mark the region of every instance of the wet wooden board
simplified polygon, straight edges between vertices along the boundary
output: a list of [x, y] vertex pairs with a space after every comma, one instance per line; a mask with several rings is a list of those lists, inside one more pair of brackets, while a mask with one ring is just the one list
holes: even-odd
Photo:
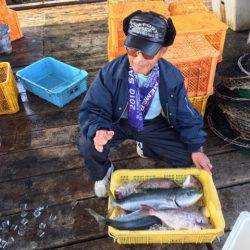
[[116, 243], [114, 243], [112, 238], [105, 237], [105, 238], [95, 240], [82, 243], [78, 244], [71, 245], [66, 247], [58, 248], [61, 250], [74, 250], [78, 249], [99, 250], [113, 249], [118, 250], [152, 250], [150, 249], [157, 250], [165, 250], [163, 249], [170, 250], [208, 250], [206, 244], [157, 244], [151, 245], [153, 244], [147, 245], [143, 244], [139, 245], [120, 245]]
[[[97, 224], [91, 216], [87, 215], [84, 208], [89, 207], [104, 215], [107, 208], [107, 200], [94, 198], [93, 183], [89, 181], [87, 172], [76, 148], [76, 140], [78, 133], [77, 117], [84, 94], [64, 107], [59, 108], [33, 95], [28, 93], [28, 102], [20, 104], [20, 111], [16, 114], [5, 116], [0, 116], [0, 134], [1, 138], [0, 157], [0, 201], [0, 221], [9, 218], [12, 223], [20, 224], [20, 202], [28, 202], [28, 233], [23, 237], [17, 236], [16, 232], [11, 232], [16, 239], [12, 249], [31, 249], [32, 243], [37, 242], [39, 248], [65, 247], [67, 249], [111, 249], [147, 249], [147, 247], [120, 246], [112, 243], [106, 232], [99, 232]], [[107, 62], [107, 3], [102, 3], [85, 5], [37, 9], [18, 12], [22, 28], [25, 38], [19, 40], [12, 43], [13, 53], [0, 59], [10, 61], [15, 71], [45, 56], [51, 56], [89, 72], [88, 86], [101, 67]], [[214, 182], [217, 187], [225, 218], [227, 231], [231, 228], [241, 210], [250, 210], [248, 191], [250, 187], [249, 157], [242, 155], [229, 145], [210, 134], [208, 140], [204, 146], [204, 152], [208, 154], [214, 166]], [[142, 159], [137, 156], [134, 142], [128, 141], [111, 151], [111, 157], [118, 168], [149, 168], [166, 167], [166, 163], [158, 162], [148, 159]], [[41, 239], [37, 236], [39, 223], [46, 220], [50, 213], [57, 214], [58, 218], [55, 223], [47, 226], [45, 237]], [[207, 245], [185, 245], [155, 246], [147, 246], [151, 249], [207, 249]], [[32, 214], [35, 208], [46, 203], [50, 206], [40, 218], [35, 221]], [[220, 244], [215, 242], [212, 248], [221, 249], [225, 236]], [[73, 209], [73, 200], [79, 200], [79, 204]], [[225, 47], [233, 47], [232, 43]]]
[[[2, 155], [0, 155], [0, 162], [3, 164], [0, 170], [1, 174], [0, 181], [17, 179], [51, 172], [64, 170], [69, 168], [74, 169], [82, 165], [82, 160], [79, 156], [76, 146], [78, 135], [78, 125], [71, 125], [65, 127], [48, 129], [44, 131], [36, 131], [33, 133], [19, 134], [16, 136], [3, 136], [0, 151]], [[219, 181], [222, 176], [226, 176], [225, 183], [229, 185], [238, 181], [247, 181], [249, 177], [248, 176], [247, 165], [249, 160], [246, 156], [242, 156], [239, 152], [235, 151], [232, 154], [232, 159], [230, 167], [226, 167], [226, 162], [222, 162], [226, 160], [228, 151], [226, 149], [222, 154], [217, 154], [217, 152], [221, 147], [220, 140], [216, 147], [217, 137], [209, 137], [208, 142], [214, 141], [214, 147], [212, 152], [205, 148], [205, 151], [209, 156], [216, 169], [214, 172], [214, 178], [216, 182]], [[131, 164], [137, 165], [138, 156], [136, 152], [135, 142], [128, 140], [117, 146], [111, 149], [110, 157], [114, 161], [136, 157], [134, 163], [131, 159]], [[152, 161], [147, 163], [147, 160], [139, 159], [140, 165], [152, 164]], [[234, 177], [230, 175], [231, 171], [234, 171], [236, 166], [238, 171]]]
[[51, 7], [62, 6], [75, 5], [92, 3], [97, 2], [104, 2], [107, 0], [65, 0], [43, 1], [39, 1], [35, 0], [34, 2], [25, 2], [21, 4], [17, 4], [11, 5], [11, 8], [15, 10], [25, 10], [37, 8], [42, 8]]
[[58, 125], [61, 126], [74, 125], [78, 123], [78, 117], [79, 109], [77, 110], [64, 110], [62, 109], [57, 112], [52, 112], [40, 114], [35, 114], [30, 117], [28, 117], [13, 119], [7, 120], [9, 119], [3, 120], [1, 122], [1, 129], [0, 133], [1, 137], [2, 135], [17, 134], [25, 132], [30, 132], [44, 129], [49, 128], [57, 127]]
[[14, 42], [13, 43], [13, 53], [9, 56], [1, 56], [1, 61], [9, 61], [13, 67], [24, 67], [40, 59], [45, 56], [51, 56], [56, 58], [65, 62], [72, 61], [84, 61], [87, 56], [99, 55], [107, 50], [107, 3], [99, 3], [97, 4], [92, 4], [75, 6], [61, 7], [57, 7], [34, 10], [18, 11], [20, 23], [24, 36], [25, 37]]
[[[46, 147], [34, 150], [24, 151], [20, 153], [7, 154], [0, 157], [2, 165], [0, 169], [0, 182], [5, 182], [7, 181], [25, 178], [57, 172], [70, 169], [74, 170], [84, 167], [83, 160], [80, 156], [75, 144], [63, 144], [65, 145], [58, 146]], [[116, 147], [111, 149], [110, 155], [111, 159], [115, 162], [122, 159], [127, 159], [132, 157], [137, 156], [135, 142], [127, 141], [122, 144]]]
[[221, 250], [227, 239], [229, 235], [230, 231], [228, 231], [221, 237], [220, 238], [220, 239], [215, 241], [213, 244], [213, 250]]
[[[71, 202], [60, 206], [50, 207], [43, 211], [42, 215], [38, 218], [36, 220], [33, 215], [34, 210], [28, 210], [27, 218], [29, 219], [27, 226], [26, 234], [22, 237], [16, 236], [16, 232], [11, 232], [16, 241], [15, 244], [20, 249], [26, 249], [32, 246], [36, 242], [40, 248], [53, 247], [58, 247], [63, 245], [67, 242], [71, 246], [64, 249], [84, 249], [84, 246], [89, 247], [85, 249], [96, 249], [94, 247], [99, 246], [99, 241], [103, 242], [102, 249], [110, 249], [105, 247], [111, 247], [115, 249], [167, 249], [191, 250], [198, 249], [203, 250], [207, 249], [205, 244], [190, 244], [164, 245], [161, 247], [160, 245], [124, 246], [113, 243], [111, 239], [107, 237], [107, 229], [103, 232], [99, 232], [97, 223], [95, 221], [85, 210], [86, 207], [94, 209], [97, 212], [104, 215], [106, 212], [106, 208], [107, 200], [90, 199], [81, 201], [74, 206]], [[43, 231], [46, 233], [42, 239], [37, 236], [38, 229], [38, 225], [42, 222], [47, 223], [47, 228]], [[8, 218], [12, 224], [16, 224], [20, 225], [20, 214], [19, 214], [8, 217]], [[48, 223], [48, 218], [51, 214], [56, 215], [57, 219], [53, 223]], [[85, 241], [88, 240], [92, 240], [85, 243], [76, 244], [73, 248], [71, 244], [77, 243], [80, 241]], [[100, 237], [105, 237], [104, 239], [95, 241], [95, 239]]]
[[[16, 119], [10, 118], [8, 123], [7, 120], [7, 118], [3, 123], [7, 129], [1, 136], [1, 142], [0, 155], [8, 153], [20, 151], [45, 147], [57, 146], [71, 143], [75, 144], [78, 138], [79, 132], [79, 125], [75, 123], [75, 119], [73, 124], [69, 124], [63, 127], [63, 117], [59, 120], [55, 121], [57, 124], [49, 123], [54, 126], [51, 128], [43, 128], [41, 127], [36, 130], [29, 128], [28, 130], [24, 130], [25, 127], [23, 127], [19, 130], [17, 127], [14, 134], [11, 126], [10, 128], [8, 124], [9, 123], [16, 123]], [[204, 145], [204, 152], [209, 155], [218, 154], [225, 152], [235, 151], [230, 145], [226, 145], [223, 141], [214, 136], [210, 132], [208, 138]], [[52, 114], [51, 118], [53, 119], [54, 112], [46, 112], [48, 118], [48, 114]], [[24, 118], [17, 120], [21, 125]], [[29, 120], [32, 120], [33, 116], [31, 114]], [[25, 120], [28, 118], [26, 116]], [[72, 112], [71, 110], [68, 112]]]
[[[87, 170], [83, 167], [83, 160], [77, 154], [77, 149], [73, 151], [73, 156], [67, 153], [63, 153], [61, 148], [60, 153], [55, 151], [56, 156], [45, 156], [35, 154], [34, 159], [30, 154], [23, 160], [24, 168], [21, 160], [17, 168], [10, 167], [2, 170], [2, 176], [11, 176], [13, 180], [6, 182], [4, 178], [0, 184], [1, 193], [0, 198], [3, 202], [0, 206], [0, 211], [2, 214], [18, 212], [18, 200], [32, 199], [31, 207], [34, 208], [42, 199], [49, 205], [54, 205], [74, 199], [84, 199], [93, 196], [93, 182], [89, 181]], [[228, 166], [224, 162], [223, 166], [225, 171], [217, 171], [222, 167], [215, 164], [214, 170], [215, 174], [214, 180], [216, 187], [222, 187], [234, 185], [236, 179], [238, 185], [250, 181], [250, 175], [249, 164], [250, 158], [246, 164], [246, 158], [241, 158], [237, 151], [232, 156], [231, 162], [234, 163], [233, 158], [238, 165], [238, 170], [232, 178], [231, 174], [234, 169], [234, 165]], [[114, 163], [117, 169], [138, 169], [161, 168], [170, 167], [167, 163], [148, 159], [144, 159], [136, 157], [128, 160], [120, 160]], [[218, 156], [211, 157], [212, 162], [216, 162]], [[219, 156], [226, 161], [227, 154]], [[15, 179], [14, 174], [11, 170], [16, 172], [19, 177]], [[43, 174], [41, 174], [41, 169], [46, 168]], [[53, 170], [49, 174], [47, 168]], [[24, 176], [21, 178], [20, 173]], [[58, 166], [59, 170], [55, 170]], [[122, 152], [119, 158], [121, 159]], [[66, 169], [61, 169], [65, 166]]]
[[[49, 247], [58, 247], [67, 244], [71, 244], [78, 243], [82, 241], [92, 240], [107, 234], [98, 231], [98, 226], [94, 219], [86, 212], [85, 208], [91, 208], [100, 214], [105, 215], [107, 210], [107, 200], [105, 199], [90, 198], [85, 200], [80, 200], [76, 206], [73, 206], [72, 200], [66, 203], [49, 207], [41, 218], [34, 220], [33, 214], [34, 210], [30, 206], [28, 202], [29, 214], [27, 217], [29, 221], [27, 233], [24, 237], [16, 237], [16, 243], [19, 249], [24, 249], [30, 245], [32, 241], [37, 241], [42, 248]], [[226, 228], [231, 228], [234, 222], [232, 218], [236, 218], [240, 210], [250, 210], [250, 203], [247, 199], [247, 193], [250, 187], [250, 183], [245, 185], [232, 187], [219, 190], [219, 194], [222, 204], [224, 217], [226, 221]], [[57, 216], [57, 220], [45, 230], [46, 234], [44, 238], [40, 239], [36, 236], [38, 223], [46, 221], [51, 213]], [[9, 219], [12, 224], [20, 224], [21, 217], [19, 213], [5, 217], [2, 216], [2, 220]], [[41, 198], [40, 203], [36, 203], [37, 207], [43, 205], [43, 201]], [[34, 195], [32, 199], [36, 199]], [[182, 248], [186, 250], [190, 248]], [[17, 235], [14, 232], [13, 235]], [[237, 202], [238, 206], [235, 205]], [[189, 247], [185, 245], [184, 247]]]
[[13, 135], [3, 135], [1, 138], [1, 142], [0, 155], [12, 152], [16, 152], [20, 151], [40, 148], [58, 146], [65, 144], [75, 144], [79, 133], [78, 125], [69, 125], [63, 127], [57, 128], [53, 128], [31, 132], [17, 133]]

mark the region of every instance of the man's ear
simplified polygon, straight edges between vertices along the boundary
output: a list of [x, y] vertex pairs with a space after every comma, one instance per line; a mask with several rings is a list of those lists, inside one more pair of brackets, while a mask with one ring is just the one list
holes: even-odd
[[161, 57], [167, 52], [168, 48], [169, 47], [162, 47], [160, 51], [160, 55]]

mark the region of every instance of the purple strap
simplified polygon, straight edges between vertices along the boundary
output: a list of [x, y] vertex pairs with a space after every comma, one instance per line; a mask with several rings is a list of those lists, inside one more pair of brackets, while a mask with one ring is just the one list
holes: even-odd
[[149, 75], [147, 80], [144, 86], [140, 88], [138, 82], [138, 77], [133, 70], [132, 67], [129, 67], [128, 82], [128, 88], [129, 86], [128, 93], [128, 116], [130, 125], [138, 130], [138, 131], [143, 130], [143, 119], [146, 115], [149, 109], [152, 102], [154, 96], [158, 88], [159, 84], [159, 67], [157, 63]]

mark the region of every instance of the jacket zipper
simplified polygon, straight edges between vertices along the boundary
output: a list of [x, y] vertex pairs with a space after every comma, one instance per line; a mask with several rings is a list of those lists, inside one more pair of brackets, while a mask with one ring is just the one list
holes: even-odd
[[194, 114], [193, 112], [188, 105], [188, 102], [186, 97], [185, 96], [186, 105], [189, 110], [190, 111], [193, 116]]
[[121, 115], [118, 119], [117, 121], [113, 122], [113, 124], [117, 124], [119, 122], [127, 108], [128, 104], [128, 101]]

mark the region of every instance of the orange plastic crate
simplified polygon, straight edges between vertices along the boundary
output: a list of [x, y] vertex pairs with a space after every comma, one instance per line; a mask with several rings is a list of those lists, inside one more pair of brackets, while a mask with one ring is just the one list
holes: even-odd
[[219, 63], [222, 59], [222, 54], [224, 46], [226, 31], [228, 27], [223, 23], [213, 14], [209, 12], [204, 12], [200, 13], [194, 13], [183, 15], [171, 16], [177, 31], [177, 36], [183, 35], [194, 34], [201, 34], [205, 36], [205, 37], [212, 46], [220, 52]]
[[12, 10], [8, 8], [4, 9], [1, 9], [0, 14], [0, 24], [6, 24], [9, 26], [10, 30], [10, 37], [11, 41], [13, 41], [22, 38], [23, 36], [18, 19], [18, 15], [17, 15], [16, 11]]
[[9, 9], [5, 2], [5, 1], [0, 0], [0, 19], [4, 18], [4, 17], [8, 16], [8, 13]]
[[17, 112], [19, 110], [18, 101], [18, 91], [14, 77], [9, 63], [5, 62], [1, 63], [0, 64], [0, 114], [9, 114]]
[[203, 0], [193, 0], [189, 1], [173, 2], [169, 3], [169, 7], [168, 9], [170, 13], [170, 15], [180, 15], [198, 12], [198, 13], [200, 12], [209, 11], [205, 5]]
[[[189, 97], [201, 96], [211, 94], [213, 93], [213, 85], [216, 68], [219, 52], [211, 46], [207, 40], [201, 35], [189, 35], [183, 36], [176, 37], [175, 41], [173, 45], [169, 47], [166, 53], [163, 58], [172, 63], [180, 70], [185, 79], [185, 85]], [[116, 52], [109, 44], [108, 59], [111, 60], [127, 52], [124, 47], [120, 47]]]
[[[123, 2], [124, 3], [131, 2], [131, 0], [112, 0], [108, 0], [108, 3], [119, 3]], [[158, 0], [132, 0], [134, 2], [145, 2], [156, 1], [160, 1]], [[161, 1], [163, 2], [164, 0]]]
[[2, 6], [7, 6], [6, 1], [4, 0], [0, 0], [0, 9], [4, 7]]
[[109, 18], [117, 18], [122, 20], [127, 16], [133, 12], [137, 10], [148, 11], [154, 11], [160, 14], [170, 16], [169, 12], [166, 8], [167, 5], [166, 5], [164, 1], [158, 1], [138, 1], [118, 2], [109, 2], [108, 6], [109, 12]]
[[111, 44], [113, 49], [116, 48], [122, 47], [125, 39], [125, 35], [123, 31], [123, 19], [133, 12], [137, 10], [148, 11], [153, 11], [163, 15], [167, 17], [168, 16], [170, 15], [166, 5], [163, 1], [131, 1], [129, 2], [118, 2], [116, 3], [110, 2], [108, 6], [109, 6], [109, 18], [108, 23], [109, 27], [110, 43]]
[[169, 47], [166, 53], [163, 58], [172, 63], [180, 70], [185, 79], [185, 84], [187, 91], [189, 97], [208, 95], [213, 93], [213, 85], [216, 68], [219, 52], [211, 46], [207, 40], [201, 35], [188, 35], [184, 36], [176, 37], [175, 41], [173, 45]]

